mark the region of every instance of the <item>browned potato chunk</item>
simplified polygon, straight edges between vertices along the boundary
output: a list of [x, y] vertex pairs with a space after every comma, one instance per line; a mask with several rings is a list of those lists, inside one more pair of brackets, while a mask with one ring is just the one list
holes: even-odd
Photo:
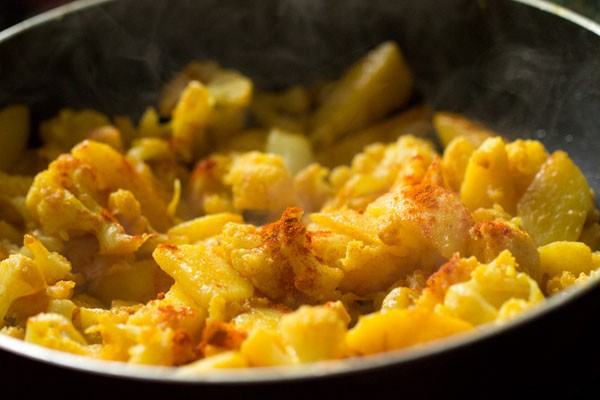
[[428, 248], [434, 249], [447, 259], [455, 253], [465, 254], [468, 245], [469, 231], [473, 223], [470, 213], [463, 205], [455, 194], [440, 186], [427, 184], [420, 184], [404, 188], [398, 193], [390, 193], [381, 197], [369, 206], [365, 212], [380, 220], [379, 231], [379, 236], [383, 242], [389, 245], [399, 245], [410, 248], [417, 248], [422, 251]]
[[593, 199], [586, 178], [564, 151], [557, 151], [548, 158], [539, 171], [517, 205], [518, 214], [522, 219], [522, 225], [532, 237], [537, 245], [541, 246], [556, 241], [576, 241], [580, 235], [587, 216], [593, 205]]
[[509, 163], [504, 142], [500, 137], [493, 137], [485, 140], [478, 149], [473, 152], [468, 163], [460, 190], [460, 198], [468, 208], [473, 211], [479, 208], [490, 208], [497, 203], [510, 213], [514, 212], [516, 201], [514, 184], [509, 171]]
[[153, 253], [155, 260], [163, 270], [173, 277], [187, 295], [210, 312], [212, 317], [221, 317], [226, 311], [228, 304], [234, 304], [241, 303], [253, 296], [254, 288], [250, 281], [243, 277], [228, 263], [210, 248], [204, 245], [183, 245], [179, 246], [165, 245], [159, 245]]
[[459, 319], [432, 312], [415, 309], [393, 309], [364, 316], [360, 318], [358, 324], [349, 331], [346, 340], [351, 351], [361, 355], [379, 353], [404, 348], [470, 330], [473, 326]]
[[471, 230], [472, 240], [470, 246], [470, 251], [480, 261], [486, 263], [492, 262], [503, 251], [508, 249], [515, 258], [520, 270], [526, 272], [539, 283], [541, 281], [540, 264], [540, 257], [534, 242], [530, 236], [523, 230], [511, 223], [500, 221], [483, 221], [476, 224]]
[[450, 112], [436, 112], [433, 117], [433, 124], [438, 138], [443, 148], [446, 148], [450, 142], [458, 137], [464, 137], [472, 144], [477, 147], [489, 137], [498, 136], [495, 132], [489, 129], [477, 122], [469, 119], [463, 115]]
[[383, 117], [391, 111], [401, 107], [406, 103], [412, 93], [413, 83], [413, 77], [398, 46], [393, 42], [385, 42], [374, 49], [350, 68], [334, 86], [316, 112], [312, 128], [311, 136], [316, 145], [329, 145], [339, 138], [352, 131], [363, 128]]
[[543, 273], [551, 277], [561, 274], [566, 271], [576, 276], [582, 273], [587, 274], [598, 266], [594, 265], [593, 254], [590, 248], [582, 242], [556, 241], [545, 245], [538, 248], [541, 261], [541, 269]]

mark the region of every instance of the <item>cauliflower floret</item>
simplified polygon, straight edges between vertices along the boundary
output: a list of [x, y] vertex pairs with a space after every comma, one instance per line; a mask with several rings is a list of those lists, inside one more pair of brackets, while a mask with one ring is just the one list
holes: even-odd
[[11, 255], [0, 263], [0, 320], [2, 324], [7, 311], [14, 300], [26, 296], [39, 292], [45, 289], [46, 283], [42, 273], [38, 265], [31, 259], [21, 254]]
[[[464, 320], [474, 325], [480, 325], [493, 322], [502, 322], [506, 318], [521, 314], [525, 310], [537, 306], [545, 301], [545, 297], [535, 281], [529, 277], [526, 273], [518, 272], [515, 260], [507, 249], [499, 254], [495, 260], [487, 264], [480, 264], [471, 272], [471, 277], [468, 281], [454, 284], [447, 289], [443, 302], [438, 311]], [[518, 304], [519, 312], [511, 312], [506, 308], [514, 308]]]
[[398, 192], [391, 192], [380, 197], [368, 206], [365, 213], [377, 219], [378, 234], [382, 241], [387, 245], [407, 248], [422, 253], [424, 257], [433, 250], [448, 260], [455, 253], [466, 254], [469, 238], [469, 231], [473, 224], [470, 212], [460, 201], [456, 195], [441, 186], [425, 183], [401, 188]]
[[20, 253], [12, 254], [0, 263], [0, 325], [4, 325], [3, 321], [10, 306], [17, 299], [46, 291], [47, 287], [65, 278], [71, 269], [71, 263], [59, 254], [48, 251], [39, 240], [30, 235], [26, 235], [24, 241], [26, 251], [30, 256]]
[[88, 344], [84, 337], [74, 326], [70, 319], [61, 314], [53, 313], [42, 313], [28, 319], [26, 331], [25, 341], [53, 349], [81, 355], [94, 356], [93, 348], [88, 347]]
[[230, 185], [233, 195], [233, 203], [236, 209], [243, 210], [268, 211], [270, 215], [280, 215], [286, 207], [296, 206], [297, 202], [294, 189], [293, 178], [288, 170], [282, 157], [277, 155], [255, 152], [248, 152], [235, 157], [228, 173], [224, 178], [225, 184]]
[[73, 149], [72, 153], [63, 155], [51, 163], [48, 169], [37, 175], [27, 195], [26, 204], [31, 214], [48, 233], [56, 235], [68, 240], [71, 235], [77, 236], [87, 232], [95, 235], [100, 245], [100, 252], [106, 254], [122, 254], [133, 253], [148, 239], [149, 235], [130, 235], [113, 215], [108, 210], [110, 194], [121, 189], [129, 191], [139, 202], [142, 215], [148, 220], [153, 229], [164, 230], [172, 223], [166, 212], [165, 201], [157, 193], [149, 182], [136, 172], [126, 158], [105, 144], [89, 141], [84, 141]]
[[228, 155], [218, 154], [211, 154], [211, 155], [197, 162], [188, 181], [184, 184], [182, 205], [185, 209], [184, 218], [188, 219], [209, 214], [234, 211], [231, 188], [224, 183], [224, 179], [231, 167], [232, 157]]
[[507, 250], [515, 257], [519, 270], [525, 272], [540, 284], [541, 282], [542, 274], [540, 270], [540, 256], [533, 240], [528, 233], [511, 222], [501, 221], [484, 221], [474, 225], [470, 232], [471, 236], [471, 241], [469, 247], [469, 253], [482, 262], [488, 263], [493, 261], [502, 251]]
[[329, 170], [317, 163], [312, 163], [298, 172], [294, 177], [294, 187], [298, 197], [298, 203], [305, 211], [308, 214], [318, 211], [334, 194], [333, 188], [328, 179]]
[[581, 273], [576, 275], [572, 272], [568, 271], [564, 271], [560, 274], [555, 276], [549, 280], [546, 285], [546, 291], [549, 296], [555, 295], [559, 293], [568, 288], [578, 285], [584, 285], [591, 281], [589, 280], [599, 277], [600, 271], [596, 269], [597, 270], [591, 270], [589, 274]]
[[135, 306], [117, 305], [108, 310], [99, 308], [81, 307], [77, 315], [76, 322], [87, 337], [92, 338], [102, 344], [99, 356], [104, 359], [124, 361], [139, 364], [164, 365], [169, 366], [186, 364], [199, 358], [200, 354], [196, 346], [206, 319], [207, 312], [182, 291], [179, 285], [175, 284], [171, 289], [158, 299], [150, 301], [146, 305], [139, 304]]
[[302, 210], [290, 207], [284, 212], [279, 221], [259, 228], [248, 225], [226, 224], [221, 241], [232, 266], [242, 275], [251, 280], [255, 287], [271, 299], [290, 305], [307, 301], [311, 303], [325, 301], [335, 297], [335, 291], [342, 276], [342, 272], [320, 262], [311, 251], [311, 240], [306, 228], [301, 222]]
[[164, 300], [154, 300], [139, 309], [128, 319], [127, 324], [131, 332], [135, 334], [136, 344], [129, 348], [130, 362], [140, 364], [165, 365], [179, 365], [186, 364], [198, 358], [199, 354], [196, 345], [205, 320], [206, 313], [203, 309], [188, 302], [182, 304], [165, 296]]
[[[75, 145], [88, 138], [93, 131], [99, 128], [110, 125], [110, 121], [107, 116], [94, 110], [85, 110], [77, 111], [67, 108], [60, 111], [54, 118], [44, 121], [40, 126], [40, 135], [45, 145], [44, 151], [48, 153], [50, 161], [57, 155], [64, 152], [69, 152]], [[52, 155], [53, 151], [57, 154]]]
[[303, 306], [291, 313], [285, 315], [281, 318], [280, 327], [283, 342], [290, 350], [294, 357], [300, 363], [337, 359], [344, 357], [347, 353], [345, 338], [350, 320], [350, 317], [341, 302], [331, 302], [316, 306]]
[[333, 173], [338, 169], [348, 169], [347, 173], [348, 179], [340, 181], [336, 188], [337, 192], [334, 199], [325, 204], [324, 210], [335, 209], [347, 207], [359, 210], [365, 208], [371, 202], [394, 187], [409, 186], [420, 182], [426, 173], [427, 169], [437, 154], [431, 142], [409, 135], [404, 135], [399, 137], [397, 141], [389, 144], [377, 143], [367, 146], [362, 153], [355, 156], [350, 167], [340, 167], [335, 169]]

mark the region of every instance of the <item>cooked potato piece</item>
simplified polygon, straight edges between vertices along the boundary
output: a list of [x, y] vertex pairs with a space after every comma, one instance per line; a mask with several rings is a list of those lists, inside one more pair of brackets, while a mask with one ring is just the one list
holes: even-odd
[[463, 137], [471, 143], [475, 147], [479, 147], [487, 138], [498, 136], [498, 134], [479, 123], [470, 119], [463, 115], [451, 112], [442, 111], [434, 112], [433, 119], [433, 125], [441, 145], [445, 149], [455, 139], [459, 137]]
[[186, 376], [191, 377], [195, 377], [202, 376], [202, 374], [209, 374], [219, 369], [226, 369], [230, 368], [234, 369], [241, 368], [245, 368], [249, 367], [249, 361], [243, 354], [238, 351], [227, 351], [208, 358], [202, 359], [181, 367], [176, 373], [176, 375], [184, 377]]
[[314, 156], [311, 143], [306, 136], [298, 133], [284, 131], [280, 129], [274, 128], [268, 133], [264, 152], [276, 154], [283, 157], [286, 167], [290, 172], [293, 175], [314, 162]]
[[592, 270], [598, 267], [594, 262], [591, 249], [585, 243], [569, 241], [557, 241], [542, 246], [538, 248], [541, 264], [541, 272], [551, 277], [558, 275], [564, 272], [569, 272], [576, 276], [582, 273], [587, 274]]
[[241, 352], [248, 360], [251, 366], [257, 367], [280, 366], [292, 365], [297, 363], [287, 350], [284, 344], [280, 333], [275, 331], [259, 329], [247, 337], [241, 347]]
[[317, 161], [322, 165], [329, 167], [334, 167], [340, 165], [350, 165], [355, 155], [363, 151], [364, 148], [374, 143], [389, 143], [397, 141], [399, 137], [406, 135], [412, 135], [418, 137], [425, 137], [432, 131], [431, 114], [430, 107], [421, 105], [411, 108], [396, 115], [394, 115], [374, 125], [372, 125], [344, 137], [328, 146], [321, 146], [316, 157]]
[[259, 91], [254, 94], [250, 107], [251, 116], [259, 121], [260, 124], [269, 130], [274, 129], [279, 129], [293, 133], [300, 133], [302, 134], [308, 130], [308, 120], [313, 101], [307, 88], [300, 86], [294, 86], [281, 92], [269, 92]]
[[[585, 177], [564, 151], [549, 154], [540, 140], [509, 140], [464, 115], [415, 103], [413, 77], [396, 42], [381, 43], [336, 78], [287, 88], [261, 89], [240, 71], [225, 69], [213, 61], [189, 62], [163, 87], [156, 104], [148, 104], [136, 123], [129, 115], [107, 116], [96, 110], [64, 108], [34, 128], [27, 125], [38, 118], [19, 104], [0, 110], [0, 216], [0, 333], [45, 347], [107, 361], [173, 367], [179, 377], [207, 376], [222, 368], [292, 367], [403, 349], [512, 322], [567, 288], [593, 281], [600, 273], [600, 215]], [[28, 131], [40, 133], [39, 146], [24, 149]]]
[[445, 147], [441, 162], [444, 179], [449, 189], [455, 192], [459, 192], [463, 182], [464, 178], [471, 156], [477, 147], [464, 136], [459, 136], [454, 139]]
[[493, 137], [485, 140], [472, 154], [468, 163], [460, 190], [460, 197], [463, 203], [471, 210], [475, 210], [479, 208], [489, 208], [497, 204], [510, 213], [514, 213], [516, 206], [516, 197], [514, 183], [509, 171], [510, 167], [504, 141], [499, 137]]
[[506, 150], [509, 163], [509, 168], [515, 187], [516, 197], [520, 198], [528, 187], [543, 164], [549, 156], [545, 148], [541, 142], [533, 140], [525, 140], [519, 139], [506, 144]]
[[381, 307], [381, 311], [392, 309], [407, 309], [415, 305], [415, 302], [418, 298], [420, 294], [417, 290], [406, 287], [396, 287], [386, 294], [386, 295], [382, 301]]
[[220, 234], [224, 226], [229, 222], [243, 223], [243, 217], [239, 214], [226, 212], [222, 213], [212, 214], [185, 221], [170, 228], [167, 233], [170, 235], [180, 236], [184, 236], [189, 243], [194, 243]]
[[[224, 312], [223, 308], [230, 304], [240, 304], [253, 296], [254, 288], [250, 281], [243, 277], [230, 265], [210, 248], [203, 245], [183, 245], [179, 246], [165, 245], [159, 245], [153, 253], [154, 258], [162, 269], [170, 275], [193, 300], [203, 307], [212, 311]], [[220, 301], [225, 302], [220, 305]]]
[[160, 96], [160, 115], [164, 117], [168, 117], [176, 106], [183, 91], [190, 81], [198, 81], [205, 85], [218, 104], [229, 104], [238, 106], [247, 105], [252, 94], [253, 84], [250, 80], [235, 70], [222, 69], [216, 62], [194, 62], [188, 64], [170, 81], [164, 86]]
[[533, 238], [537, 247], [557, 241], [575, 241], [579, 238], [588, 214], [593, 206], [593, 199], [586, 178], [564, 151], [557, 151], [546, 160], [518, 203], [517, 215], [521, 217], [523, 227]]
[[[148, 107], [142, 115], [138, 123], [137, 130], [130, 136], [138, 140], [146, 138], [160, 138], [164, 139], [171, 135], [172, 129], [171, 124], [161, 123], [160, 116], [154, 107]], [[120, 125], [124, 124], [123, 120], [121, 120]]]
[[250, 104], [254, 90], [252, 81], [238, 71], [223, 68], [214, 62], [194, 62], [188, 64], [165, 85], [159, 96], [159, 108], [160, 116], [167, 118], [172, 116], [176, 107], [187, 87], [194, 81], [204, 86], [212, 104], [208, 118], [204, 120], [206, 128], [220, 135], [238, 131], [242, 129], [245, 121], [246, 109]]
[[346, 71], [341, 79], [335, 83], [333, 87], [315, 113], [312, 125], [311, 138], [316, 145], [329, 145], [350, 132], [361, 129], [383, 117], [390, 112], [403, 106], [410, 98], [413, 88], [413, 77], [398, 46], [393, 42], [384, 42], [374, 49]]
[[320, 306], [303, 306], [294, 312], [283, 316], [280, 323], [282, 338], [284, 343], [292, 348], [295, 355], [300, 363], [338, 359], [344, 357], [347, 352], [345, 338], [350, 317], [340, 302], [335, 303], [326, 303]]
[[358, 322], [347, 334], [346, 342], [350, 350], [359, 355], [375, 354], [400, 349], [466, 332], [472, 329], [472, 325], [462, 320], [428, 311], [413, 309], [392, 309], [360, 317]]
[[108, 268], [104, 275], [93, 281], [89, 285], [88, 293], [102, 301], [106, 304], [110, 304], [112, 300], [117, 299], [123, 301], [145, 303], [155, 298], [160, 291], [167, 290], [172, 283], [172, 281], [163, 276], [163, 271], [161, 271], [153, 260], [143, 260], [134, 262], [119, 262], [112, 265]]
[[434, 250], [444, 257], [449, 258], [455, 253], [466, 254], [469, 237], [469, 230], [473, 224], [471, 215], [455, 194], [440, 186], [427, 184], [420, 184], [404, 188], [397, 193], [388, 193], [369, 205], [366, 212], [381, 221], [379, 225], [379, 236], [383, 242], [389, 245], [403, 246], [420, 251]]
[[197, 81], [191, 81], [187, 86], [173, 111], [172, 126], [172, 135], [173, 145], [181, 155], [185, 161], [191, 161], [195, 153], [197, 146], [201, 145], [205, 137], [204, 127], [206, 127], [213, 105], [213, 99], [203, 84]]

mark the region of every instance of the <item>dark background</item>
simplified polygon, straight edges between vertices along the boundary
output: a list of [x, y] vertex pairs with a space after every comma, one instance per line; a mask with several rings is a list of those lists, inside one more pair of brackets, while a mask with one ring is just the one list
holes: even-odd
[[4, 29], [21, 21], [24, 19], [39, 13], [69, 2], [69, 0], [0, 0], [0, 30]]

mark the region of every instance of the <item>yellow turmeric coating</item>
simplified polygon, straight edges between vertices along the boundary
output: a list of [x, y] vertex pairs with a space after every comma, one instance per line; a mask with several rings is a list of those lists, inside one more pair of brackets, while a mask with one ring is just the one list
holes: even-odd
[[504, 324], [545, 303], [546, 299], [567, 288], [587, 283], [600, 269], [600, 227], [592, 193], [583, 174], [562, 150], [550, 154], [539, 141], [510, 140], [459, 114], [408, 104], [414, 85], [397, 44], [387, 42], [374, 49], [334, 81], [315, 87], [294, 86], [282, 92], [264, 92], [243, 74], [211, 62], [192, 62], [166, 84], [157, 105], [150, 105], [139, 120], [88, 110], [64, 109], [38, 127], [42, 144], [36, 149], [22, 147], [32, 129], [27, 108], [17, 104], [0, 111], [0, 133], [11, 132], [15, 137], [0, 148], [0, 333], [57, 350], [114, 362], [178, 367], [184, 374], [205, 373], [216, 369], [288, 366], [396, 351], [475, 332], [481, 327]]

